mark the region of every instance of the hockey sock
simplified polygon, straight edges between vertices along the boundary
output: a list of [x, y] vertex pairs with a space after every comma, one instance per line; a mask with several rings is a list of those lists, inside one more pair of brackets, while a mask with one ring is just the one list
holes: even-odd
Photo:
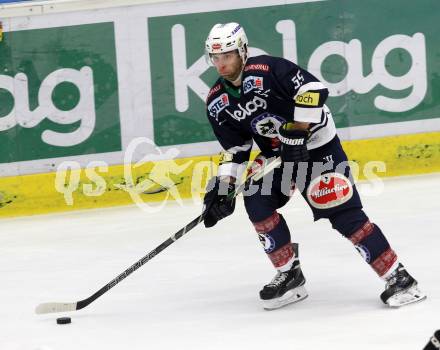
[[368, 218], [362, 210], [358, 209], [340, 213], [337, 216], [330, 218], [334, 229], [336, 229], [353, 243], [355, 247], [364, 259], [380, 277], [386, 278], [398, 265], [398, 261], [397, 256], [384, 235], [378, 226], [370, 222]]
[[386, 275], [397, 267], [398, 263], [397, 256], [393, 249], [392, 249], [379, 227], [369, 221], [367, 221], [356, 231], [349, 237], [350, 241], [354, 244], [356, 248], [363, 257], [370, 265], [377, 274], [382, 277]]
[[265, 251], [275, 268], [282, 272], [287, 271], [291, 268], [294, 260], [294, 253], [291, 242], [290, 232], [283, 216], [275, 211], [272, 215], [264, 220], [258, 222], [254, 222], [253, 224], [257, 232]]

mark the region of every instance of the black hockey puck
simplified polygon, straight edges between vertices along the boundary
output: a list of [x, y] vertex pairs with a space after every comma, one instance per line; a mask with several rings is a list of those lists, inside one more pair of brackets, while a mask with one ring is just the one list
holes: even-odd
[[71, 318], [69, 317], [60, 317], [62, 318], [57, 318], [56, 322], [58, 323], [56, 324], [70, 324], [71, 322]]

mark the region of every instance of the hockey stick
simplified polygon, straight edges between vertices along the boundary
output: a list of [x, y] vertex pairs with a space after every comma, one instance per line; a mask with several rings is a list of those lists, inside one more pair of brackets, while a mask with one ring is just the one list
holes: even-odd
[[[204, 218], [206, 214], [205, 209], [200, 215], [170, 237], [146, 255], [131, 266], [88, 298], [73, 303], [53, 302], [43, 303], [38, 305], [34, 311], [38, 314], [42, 314], [72, 311], [79, 310], [87, 306], [112, 288], [146, 263], [199, 224]], [[260, 179], [280, 165], [282, 161], [278, 158], [275, 158], [258, 171], [248, 176], [245, 182], [240, 185], [232, 194], [231, 197], [235, 197], [244, 190], [245, 186], [251, 181], [255, 181]]]

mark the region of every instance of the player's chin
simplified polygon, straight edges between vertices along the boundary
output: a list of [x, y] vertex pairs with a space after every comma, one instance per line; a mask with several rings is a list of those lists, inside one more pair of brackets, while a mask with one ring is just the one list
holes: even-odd
[[227, 80], [233, 82], [231, 81], [235, 81], [237, 76], [236, 74], [221, 74], [222, 77]]

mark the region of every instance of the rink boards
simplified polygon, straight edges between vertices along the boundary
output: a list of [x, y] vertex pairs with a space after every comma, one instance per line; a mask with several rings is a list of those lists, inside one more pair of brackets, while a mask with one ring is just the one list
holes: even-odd
[[[197, 157], [143, 163], [125, 167], [120, 165], [104, 167], [70, 169], [54, 173], [38, 174], [0, 178], [0, 217], [40, 214], [63, 211], [87, 209], [120, 205], [133, 205], [146, 206], [146, 210], [155, 210], [148, 207], [148, 202], [163, 202], [170, 200], [192, 199], [196, 203], [200, 203], [200, 197], [203, 193], [207, 178], [215, 173], [218, 162], [218, 156], [201, 156]], [[342, 142], [350, 160], [356, 163], [353, 167], [356, 179], [367, 181], [374, 180], [378, 177], [385, 177], [440, 172], [440, 132]]]
[[[74, 0], [55, 3], [29, 3], [0, 6], [0, 190], [0, 217], [34, 214], [120, 205], [192, 198], [198, 202], [208, 175], [216, 172], [216, 155], [221, 150], [205, 114], [205, 100], [217, 75], [204, 58], [203, 43], [210, 28], [219, 21], [239, 21], [245, 28], [250, 41], [250, 55], [270, 54], [292, 60], [316, 75], [329, 89], [328, 105], [332, 112], [340, 137], [360, 179], [372, 176], [395, 176], [440, 171], [440, 98], [438, 94], [440, 71], [437, 26], [440, 4], [437, 0], [403, 1], [356, 0], [347, 2], [296, 0], [208, 1], [126, 0]], [[402, 13], [398, 16], [392, 15], [397, 7]]]

